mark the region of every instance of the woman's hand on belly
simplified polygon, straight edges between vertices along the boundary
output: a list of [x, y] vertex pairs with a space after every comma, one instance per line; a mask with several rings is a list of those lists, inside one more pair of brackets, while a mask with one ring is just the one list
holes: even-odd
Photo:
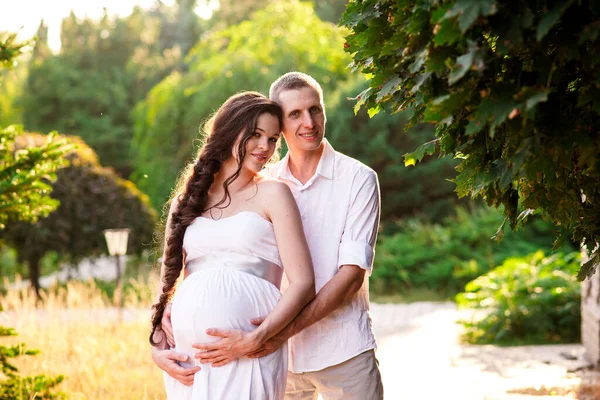
[[256, 351], [262, 347], [264, 340], [258, 336], [257, 331], [249, 332], [238, 330], [212, 329], [207, 329], [206, 333], [211, 336], [220, 337], [221, 339], [215, 342], [200, 344], [193, 344], [192, 347], [200, 351], [196, 352], [195, 357], [203, 364], [211, 363], [213, 367], [220, 367]]

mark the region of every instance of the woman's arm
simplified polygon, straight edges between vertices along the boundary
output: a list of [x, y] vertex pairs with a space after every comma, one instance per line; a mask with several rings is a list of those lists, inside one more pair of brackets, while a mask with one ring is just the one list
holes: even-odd
[[285, 183], [274, 181], [261, 183], [261, 200], [264, 206], [265, 212], [272, 222], [280, 255], [289, 283], [288, 287], [278, 303], [258, 328], [251, 332], [247, 332], [236, 330], [208, 329], [206, 334], [221, 337], [220, 341], [192, 346], [203, 351], [195, 355], [203, 363], [210, 363], [214, 366], [222, 366], [234, 360], [259, 349], [267, 340], [275, 335], [291, 322], [309, 301], [315, 297], [314, 276], [312, 264], [297, 205], [290, 190]]
[[276, 334], [291, 322], [303, 308], [309, 302], [315, 297], [314, 273], [310, 254], [302, 225], [300, 214], [296, 203], [290, 190], [284, 182], [270, 181], [262, 185], [268, 186], [265, 194], [268, 199], [267, 214], [272, 221], [278, 248], [284, 269], [288, 279], [289, 285], [279, 302], [269, 314], [261, 325], [251, 333], [262, 343]]

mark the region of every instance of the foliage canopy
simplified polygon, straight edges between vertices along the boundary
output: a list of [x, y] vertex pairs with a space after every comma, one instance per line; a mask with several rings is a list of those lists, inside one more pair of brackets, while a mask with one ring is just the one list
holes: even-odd
[[[455, 182], [459, 196], [482, 196], [490, 206], [504, 206], [505, 219], [514, 230], [533, 213], [540, 212], [560, 228], [555, 248], [571, 234], [574, 241], [583, 243], [593, 255], [580, 271], [580, 279], [591, 275], [600, 260], [600, 249], [595, 247], [600, 240], [600, 134], [600, 3], [596, 1], [550, 0], [535, 1], [479, 0], [366, 0], [350, 2], [341, 23], [352, 30], [344, 47], [354, 57], [353, 68], [359, 69], [370, 77], [370, 87], [357, 96], [357, 105], [367, 107], [372, 115], [384, 109], [395, 112], [411, 107], [415, 112], [409, 123], [430, 122], [437, 124], [435, 140], [426, 142], [404, 158], [408, 166], [438, 149], [461, 160]], [[496, 235], [499, 240], [503, 231], [500, 227]]]
[[[15, 151], [15, 141], [22, 131], [19, 126], [10, 126], [6, 128], [0, 127], [0, 231], [4, 228], [6, 223], [10, 220], [21, 220], [34, 223], [38, 218], [46, 216], [58, 206], [57, 202], [49, 198], [51, 187], [47, 184], [48, 180], [55, 179], [55, 174], [58, 169], [66, 166], [65, 154], [72, 149], [66, 140], [59, 140], [53, 135], [48, 136], [36, 146]], [[0, 32], [0, 73], [13, 67], [15, 58], [22, 54], [28, 43], [18, 42], [15, 34]], [[0, 75], [0, 86], [2, 82], [4, 75]]]

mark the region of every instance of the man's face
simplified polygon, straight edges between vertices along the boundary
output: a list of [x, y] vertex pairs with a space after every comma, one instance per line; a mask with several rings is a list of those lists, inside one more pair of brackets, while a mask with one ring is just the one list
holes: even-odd
[[309, 87], [304, 88], [284, 91], [280, 93], [279, 99], [283, 110], [283, 125], [282, 132], [286, 140], [288, 147], [292, 153], [303, 152], [312, 152], [320, 149], [324, 138], [325, 122], [325, 111], [317, 91]]

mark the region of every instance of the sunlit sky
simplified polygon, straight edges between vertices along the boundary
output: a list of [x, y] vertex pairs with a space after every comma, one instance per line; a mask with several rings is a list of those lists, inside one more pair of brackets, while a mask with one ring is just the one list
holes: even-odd
[[[123, 16], [128, 15], [136, 4], [145, 8], [150, 8], [156, 0], [0, 0], [0, 31], [19, 32], [19, 37], [25, 39], [34, 36], [41, 20], [45, 21], [48, 26], [49, 46], [55, 51], [60, 48], [60, 27], [62, 19], [68, 16], [72, 9], [78, 17], [88, 16], [94, 18], [102, 17], [104, 7], [111, 16], [115, 14]], [[214, 1], [199, 1], [199, 5], [196, 11], [201, 17], [208, 18], [218, 2]], [[172, 5], [175, 0], [163, 0], [163, 4]]]

